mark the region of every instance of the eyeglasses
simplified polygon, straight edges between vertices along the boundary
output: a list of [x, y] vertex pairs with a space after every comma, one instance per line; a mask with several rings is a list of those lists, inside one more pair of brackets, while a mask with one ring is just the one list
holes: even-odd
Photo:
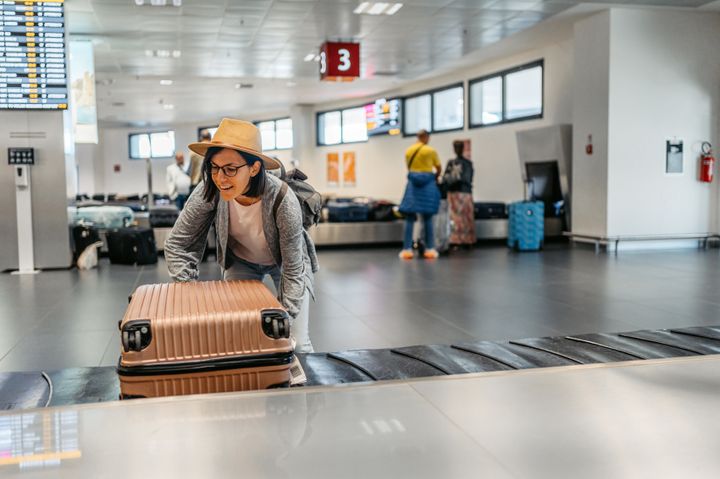
[[221, 169], [226, 177], [235, 177], [239, 169], [249, 165], [245, 164], [238, 166], [228, 165], [221, 167], [211, 163], [210, 169], [212, 175], [217, 175]]

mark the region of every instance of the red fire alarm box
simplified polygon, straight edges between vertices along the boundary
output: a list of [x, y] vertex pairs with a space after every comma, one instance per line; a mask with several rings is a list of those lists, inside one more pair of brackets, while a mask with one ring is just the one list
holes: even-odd
[[120, 173], [121, 169], [121, 165], [119, 164], [114, 164], [113, 167], [113, 171], [116, 173]]
[[336, 42], [326, 42], [321, 46], [320, 57], [320, 70], [321, 80], [334, 81], [351, 81], [360, 76], [360, 45], [356, 43]]

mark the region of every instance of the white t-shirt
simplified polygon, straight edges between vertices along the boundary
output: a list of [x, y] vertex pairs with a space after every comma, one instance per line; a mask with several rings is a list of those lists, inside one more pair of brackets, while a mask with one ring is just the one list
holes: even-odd
[[187, 172], [176, 164], [170, 164], [166, 170], [166, 180], [169, 194], [172, 199], [174, 199], [180, 194], [188, 195], [191, 184], [191, 180]]
[[262, 200], [248, 206], [243, 206], [233, 199], [229, 204], [230, 217], [229, 222], [229, 247], [237, 257], [249, 262], [262, 265], [274, 265], [275, 261], [270, 252], [263, 229], [262, 214]]

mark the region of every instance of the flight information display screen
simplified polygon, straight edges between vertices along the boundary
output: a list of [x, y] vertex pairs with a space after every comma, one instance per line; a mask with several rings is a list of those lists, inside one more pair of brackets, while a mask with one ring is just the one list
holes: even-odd
[[60, 110], [68, 108], [65, 36], [64, 0], [48, 1], [12, 1], [0, 0], [0, 109], [37, 109]]

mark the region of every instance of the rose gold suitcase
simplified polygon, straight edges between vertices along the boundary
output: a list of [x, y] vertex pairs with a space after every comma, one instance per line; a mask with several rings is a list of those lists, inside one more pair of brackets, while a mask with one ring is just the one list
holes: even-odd
[[211, 281], [145, 285], [138, 287], [132, 296], [126, 314], [119, 324], [122, 340], [122, 352], [117, 370], [120, 380], [122, 398], [147, 397], [252, 390], [286, 386], [291, 380], [290, 366], [293, 360], [293, 347], [289, 338], [289, 317], [279, 302], [260, 281]]

